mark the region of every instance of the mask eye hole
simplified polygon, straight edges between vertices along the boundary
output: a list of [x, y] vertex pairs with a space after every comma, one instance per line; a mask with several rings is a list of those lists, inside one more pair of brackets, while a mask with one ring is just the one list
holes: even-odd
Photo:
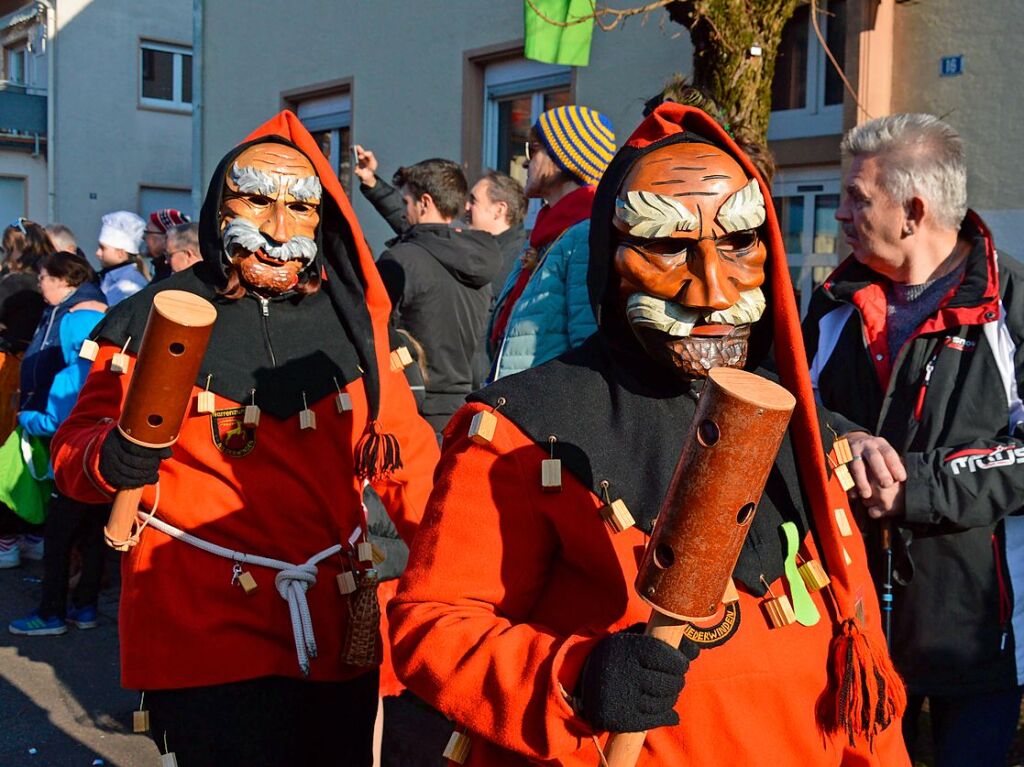
[[629, 236], [622, 237], [622, 243], [648, 256], [663, 258], [688, 255], [690, 241], [668, 238], [646, 239]]
[[745, 230], [725, 235], [716, 239], [716, 247], [720, 252], [727, 253], [742, 253], [756, 246], [758, 242], [757, 234], [755, 230]]

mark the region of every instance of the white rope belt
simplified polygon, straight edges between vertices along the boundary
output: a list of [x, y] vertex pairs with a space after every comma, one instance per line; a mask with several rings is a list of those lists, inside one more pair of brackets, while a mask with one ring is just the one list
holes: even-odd
[[141, 526], [139, 532], [148, 525], [177, 540], [185, 542], [202, 550], [240, 564], [250, 564], [278, 570], [275, 579], [275, 585], [279, 594], [288, 604], [298, 664], [304, 675], [310, 674], [309, 659], [317, 657], [317, 647], [305, 592], [316, 583], [317, 563], [342, 550], [342, 544], [336, 544], [316, 554], [303, 563], [297, 565], [281, 560], [240, 552], [206, 541], [158, 519], [152, 514], [140, 513]]

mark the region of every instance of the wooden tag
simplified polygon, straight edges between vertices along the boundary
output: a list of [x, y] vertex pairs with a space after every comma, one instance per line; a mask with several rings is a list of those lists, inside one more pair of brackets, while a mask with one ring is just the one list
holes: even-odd
[[210, 414], [214, 413], [216, 408], [215, 395], [209, 391], [201, 391], [197, 398], [197, 411], [202, 414]]
[[797, 619], [788, 597], [785, 594], [779, 597], [766, 599], [762, 604], [763, 610], [774, 628], [778, 628], [790, 625]]
[[338, 414], [343, 414], [352, 410], [352, 404], [350, 394], [343, 392], [339, 392], [335, 398], [335, 403]]
[[367, 541], [364, 541], [357, 544], [357, 556], [359, 561], [370, 563], [373, 561], [373, 547], [371, 543]]
[[238, 575], [238, 583], [247, 595], [252, 593], [259, 587], [253, 576], [247, 570]]
[[626, 504], [622, 499], [618, 499], [600, 508], [600, 513], [602, 518], [615, 533], [619, 533], [626, 529], [635, 525], [635, 521]]
[[844, 437], [835, 440], [833, 444], [833, 449], [837, 463], [841, 465], [849, 463], [853, 460], [853, 454], [848, 440]]
[[541, 465], [541, 484], [544, 492], [560, 492], [562, 488], [562, 482], [561, 463], [560, 459], [544, 459]]
[[464, 764], [468, 756], [471, 744], [471, 741], [468, 735], [457, 732], [453, 732], [447, 744], [443, 753], [443, 757], [457, 764]]
[[841, 508], [834, 509], [834, 514], [838, 529], [842, 537], [848, 537], [852, 535], [852, 530], [846, 509]]
[[129, 358], [127, 354], [119, 352], [113, 355], [110, 362], [110, 371], [117, 374], [123, 374], [127, 373], [129, 366]]
[[820, 590], [830, 583], [830, 579], [821, 564], [816, 560], [811, 559], [799, 566], [798, 571], [805, 585], [809, 591], [815, 592]]
[[148, 732], [150, 728], [149, 717], [149, 712], [145, 710], [137, 710], [133, 712], [133, 732], [138, 733], [143, 733]]
[[313, 410], [307, 408], [299, 412], [299, 418], [300, 430], [316, 430], [316, 416]]
[[497, 423], [497, 418], [492, 412], [486, 411], [479, 411], [473, 418], [471, 422], [468, 434], [469, 438], [475, 443], [481, 445], [487, 444], [492, 441], [495, 431]]
[[386, 552], [375, 545], [371, 543], [372, 555], [372, 564], [376, 567], [385, 562], [387, 558]]
[[175, 754], [172, 752], [168, 752], [168, 753], [161, 755], [161, 767], [178, 767], [178, 765]]
[[841, 464], [835, 468], [834, 473], [838, 479], [843, 490], [848, 491], [854, 487], [855, 483], [847, 465], [845, 464]]
[[79, 358], [94, 362], [99, 351], [99, 346], [94, 340], [86, 339], [83, 343], [79, 354]]
[[407, 347], [401, 346], [391, 352], [390, 360], [391, 371], [396, 372], [402, 370], [413, 363], [413, 359]]
[[738, 601], [739, 597], [734, 581], [730, 578], [727, 584], [725, 592], [721, 601], [726, 604]]
[[337, 575], [336, 579], [340, 594], [346, 596], [355, 592], [357, 587], [354, 574], [350, 571], [346, 571]]
[[243, 418], [243, 425], [250, 427], [257, 427], [260, 419], [260, 408], [255, 405], [247, 405], [245, 408]]
[[843, 546], [843, 552], [845, 564], [848, 566], [852, 564], [853, 560], [848, 551]]

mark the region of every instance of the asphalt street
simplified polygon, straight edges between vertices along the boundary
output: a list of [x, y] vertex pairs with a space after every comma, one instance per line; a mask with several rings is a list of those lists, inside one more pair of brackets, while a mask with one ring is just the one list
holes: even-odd
[[119, 675], [117, 620], [118, 598], [117, 555], [110, 551], [107, 579], [113, 582], [101, 595], [99, 606], [100, 620], [96, 629], [81, 631], [70, 625], [67, 634], [60, 636], [28, 637], [11, 635], [5, 627], [11, 619], [27, 615], [38, 603], [42, 570], [41, 562], [26, 562], [19, 568], [0, 570], [0, 697], [0, 767], [88, 767], [95, 764], [117, 767], [151, 767], [159, 762], [158, 751], [148, 736], [132, 734], [132, 711], [139, 706], [138, 693], [120, 688]]

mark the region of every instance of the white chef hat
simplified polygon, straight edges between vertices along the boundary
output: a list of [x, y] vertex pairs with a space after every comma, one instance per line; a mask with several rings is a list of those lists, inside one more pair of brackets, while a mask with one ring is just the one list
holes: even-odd
[[140, 254], [146, 224], [143, 219], [134, 213], [122, 210], [103, 215], [101, 229], [98, 239], [101, 245], [122, 249], [131, 254]]

